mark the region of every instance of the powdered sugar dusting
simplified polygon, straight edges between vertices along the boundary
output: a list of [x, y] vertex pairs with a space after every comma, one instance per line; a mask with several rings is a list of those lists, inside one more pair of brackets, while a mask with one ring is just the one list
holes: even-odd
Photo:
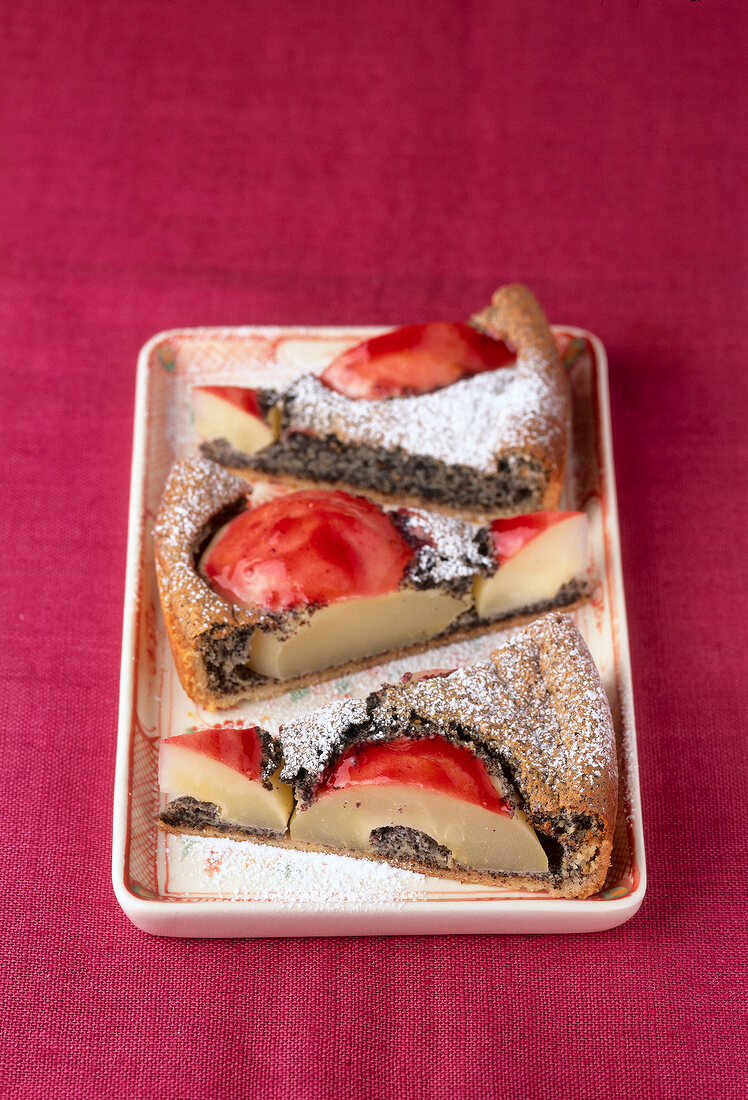
[[167, 522], [156, 522], [153, 535], [166, 547], [172, 547], [181, 554], [184, 544], [194, 539], [205, 520], [205, 516], [248, 491], [248, 485], [217, 464], [199, 456], [193, 456], [174, 467], [167, 481], [163, 495], [170, 505]]
[[422, 577], [431, 583], [444, 584], [475, 576], [476, 572], [489, 572], [495, 568], [495, 560], [492, 554], [483, 552], [477, 540], [481, 528], [477, 525], [448, 516], [419, 509], [406, 509], [399, 515], [405, 529], [429, 541], [419, 551], [411, 573], [416, 581]]
[[316, 775], [330, 755], [333, 748], [350, 726], [364, 722], [368, 716], [364, 701], [355, 699], [345, 699], [332, 702], [312, 713], [283, 725], [281, 733], [285, 762], [281, 777], [289, 780], [300, 772], [304, 772], [311, 776]]
[[[499, 648], [493, 655], [503, 696], [515, 708], [516, 742], [522, 753], [524, 781], [535, 797], [547, 798], [550, 786], [561, 804], [572, 805], [581, 800], [610, 814], [613, 808], [605, 801], [614, 790], [617, 770], [615, 736], [608, 700], [589, 651], [571, 619], [554, 612], [536, 621], [517, 633], [512, 641]], [[555, 774], [558, 778], [552, 785], [547, 778]], [[613, 785], [601, 781], [612, 777]]]
[[181, 593], [189, 603], [189, 614], [208, 622], [210, 616], [226, 617], [227, 604], [204, 583], [195, 571], [193, 559], [194, 543], [200, 531], [211, 518], [223, 508], [246, 495], [249, 489], [247, 484], [215, 463], [197, 455], [174, 465], [167, 479], [154, 531], [157, 559], [162, 566], [161, 581], [165, 595]]
[[457, 725], [487, 734], [496, 727], [497, 718], [496, 705], [497, 678], [495, 669], [489, 661], [464, 668], [460, 668], [447, 677], [439, 677], [419, 681], [404, 688], [396, 687], [385, 698], [385, 706], [397, 702], [397, 694], [404, 694], [403, 703], [419, 715], [428, 719], [438, 727], [446, 731], [452, 726]]
[[587, 647], [570, 618], [554, 612], [518, 630], [487, 661], [454, 671], [451, 675], [386, 687], [376, 704], [350, 700], [329, 704], [282, 727], [281, 734], [286, 760], [283, 777], [291, 783], [318, 776], [336, 756], [351, 726], [366, 723], [365, 739], [376, 739], [390, 735], [389, 730], [406, 727], [414, 714], [425, 719], [448, 736], [456, 727], [491, 745], [511, 771], [523, 800], [537, 813], [552, 814], [582, 805], [611, 815], [610, 790], [615, 791], [616, 761], [615, 738], [607, 697]]
[[314, 852], [304, 852], [220, 838], [170, 837], [167, 849], [170, 885], [185, 897], [218, 895], [233, 900], [273, 903], [287, 909], [327, 912], [336, 910], [359, 911], [379, 906], [396, 907], [424, 896], [426, 880], [424, 876], [377, 862]]
[[400, 448], [412, 456], [420, 456], [455, 465], [465, 466], [484, 474], [496, 473], [498, 456], [507, 449], [547, 445], [549, 433], [554, 429], [547, 413], [557, 404], [553, 382], [541, 371], [517, 367], [486, 372], [462, 379], [433, 393], [382, 400], [353, 400], [328, 388], [315, 376], [305, 375], [290, 388], [287, 407], [288, 425], [291, 430], [310, 431], [321, 437], [333, 435], [345, 443], [365, 444], [390, 450]]
[[582, 803], [601, 809], [610, 788], [606, 778], [616, 775], [615, 739], [608, 701], [591, 657], [572, 620], [555, 612], [516, 631], [486, 662], [459, 669], [450, 676], [419, 681], [409, 686], [391, 688], [385, 695], [382, 709], [372, 719], [387, 727], [392, 713], [415, 712], [446, 732], [456, 726], [476, 732], [494, 746], [513, 773], [521, 794], [535, 808], [542, 806], [547, 813]]

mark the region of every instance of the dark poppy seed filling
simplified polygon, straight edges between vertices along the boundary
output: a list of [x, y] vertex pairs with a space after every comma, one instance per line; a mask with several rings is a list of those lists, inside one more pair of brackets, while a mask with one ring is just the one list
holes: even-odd
[[548, 470], [537, 458], [519, 453], [503, 455], [497, 460], [495, 473], [477, 477], [474, 469], [423, 456], [409, 454], [400, 448], [387, 449], [364, 444], [344, 443], [332, 436], [321, 438], [297, 431], [257, 453], [248, 456], [235, 451], [225, 440], [211, 440], [201, 444], [201, 451], [206, 457], [232, 468], [244, 468], [269, 475], [281, 475], [328, 484], [343, 484], [389, 496], [415, 497], [430, 503], [456, 506], [461, 509], [487, 513], [532, 511], [540, 507], [548, 481]]
[[159, 816], [159, 822], [166, 827], [183, 833], [199, 835], [240, 836], [274, 839], [281, 839], [285, 834], [279, 831], [240, 825], [227, 821], [221, 817], [219, 807], [212, 803], [195, 799], [191, 796], [182, 796], [170, 801]]
[[[568, 442], [569, 402], [568, 385], [553, 336], [542, 310], [526, 286], [499, 287], [489, 306], [471, 318], [467, 325], [418, 326], [395, 330], [352, 348], [332, 363], [319, 363], [320, 374], [306, 372], [279, 392], [255, 391], [277, 419], [276, 439], [250, 455], [236, 449], [215, 422], [202, 450], [205, 456], [235, 469], [377, 493], [401, 502], [433, 504], [465, 514], [513, 514], [558, 508]], [[504, 349], [499, 357], [464, 358], [465, 350], [475, 342]], [[425, 329], [442, 335], [433, 343], [421, 344]]]
[[448, 869], [453, 864], [452, 855], [448, 848], [439, 844], [431, 837], [422, 831], [403, 826], [384, 826], [372, 831], [370, 840], [374, 851], [386, 859], [414, 860], [432, 867]]

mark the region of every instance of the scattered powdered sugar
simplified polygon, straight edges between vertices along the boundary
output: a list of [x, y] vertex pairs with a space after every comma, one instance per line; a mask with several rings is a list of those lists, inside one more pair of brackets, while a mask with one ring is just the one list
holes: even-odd
[[407, 901], [422, 898], [426, 881], [424, 876], [370, 860], [267, 846], [221, 838], [186, 837], [169, 837], [167, 849], [170, 891], [186, 896], [210, 896], [218, 894], [227, 899], [274, 903], [288, 909], [321, 911], [362, 910], [380, 906], [398, 906]]
[[495, 566], [493, 555], [484, 553], [476, 539], [481, 528], [477, 525], [449, 516], [412, 508], [401, 513], [401, 521], [404, 527], [418, 537], [427, 539], [429, 544], [420, 548], [411, 570], [415, 580], [421, 579], [430, 583], [445, 584], [468, 577], [474, 577], [477, 572], [490, 572]]
[[[506, 702], [516, 704], [518, 715], [516, 743], [521, 746], [528, 770], [537, 774], [546, 784], [550, 775], [556, 775], [555, 793], [563, 802], [582, 795], [592, 804], [603, 801], [615, 786], [617, 768], [614, 726], [606, 694], [589, 651], [572, 620], [567, 616], [553, 612], [531, 624], [493, 654]], [[613, 788], [600, 780], [612, 776]]]
[[283, 725], [280, 732], [285, 762], [281, 778], [291, 781], [301, 770], [311, 776], [316, 775], [329, 757], [333, 749], [350, 726], [364, 722], [367, 717], [367, 709], [364, 701], [359, 699], [346, 699], [332, 702], [311, 713]]
[[455, 726], [475, 731], [495, 747], [514, 774], [524, 797], [532, 789], [532, 800], [551, 809], [575, 803], [581, 796], [592, 805], [609, 789], [600, 779], [616, 774], [615, 736], [607, 698], [586, 645], [570, 618], [554, 612], [516, 631], [493, 655], [490, 661], [457, 670], [449, 676], [423, 680], [387, 691], [381, 712], [373, 713], [373, 723], [387, 725], [391, 713], [415, 712], [445, 731]]
[[397, 686], [391, 690], [388, 703], [393, 702], [397, 693], [402, 695], [404, 704], [419, 715], [432, 721], [437, 727], [446, 730], [454, 724], [486, 733], [491, 730], [500, 717], [496, 712], [496, 700], [497, 680], [496, 671], [491, 662], [483, 662], [464, 668], [459, 668], [447, 677], [420, 680], [403, 688]]
[[306, 776], [314, 780], [337, 755], [351, 726], [365, 726], [365, 739], [388, 737], [388, 731], [407, 726], [414, 715], [427, 720], [447, 735], [458, 727], [495, 748], [512, 773], [523, 798], [551, 813], [579, 804], [605, 809], [616, 772], [615, 736], [607, 698], [588, 649], [570, 618], [553, 612], [516, 631], [488, 660], [458, 669], [450, 675], [388, 686], [375, 704], [350, 699], [328, 704], [283, 726], [280, 733], [286, 760], [282, 778], [297, 783]]
[[168, 512], [157, 521], [153, 535], [167, 548], [178, 556], [183, 556], [185, 545], [191, 550], [192, 542], [200, 529], [214, 512], [248, 492], [247, 484], [217, 464], [197, 454], [174, 465], [168, 476], [162, 500], [168, 503]]
[[163, 493], [153, 534], [160, 568], [160, 583], [165, 596], [181, 594], [192, 618], [209, 622], [211, 618], [224, 618], [232, 614], [228, 604], [204, 582], [195, 570], [193, 554], [196, 537], [214, 515], [230, 504], [240, 501], [249, 490], [246, 483], [215, 463], [197, 455], [175, 464], [170, 471]]
[[554, 407], [554, 387], [543, 372], [517, 367], [485, 372], [465, 378], [432, 393], [381, 400], [353, 400], [328, 388], [315, 376], [305, 375], [289, 389], [288, 424], [292, 430], [310, 431], [321, 437], [332, 435], [344, 442], [392, 449], [399, 448], [414, 456], [422, 456], [453, 465], [466, 466], [485, 474], [496, 473], [498, 455], [507, 448], [525, 448], [529, 444], [543, 444], [548, 430], [548, 411]]

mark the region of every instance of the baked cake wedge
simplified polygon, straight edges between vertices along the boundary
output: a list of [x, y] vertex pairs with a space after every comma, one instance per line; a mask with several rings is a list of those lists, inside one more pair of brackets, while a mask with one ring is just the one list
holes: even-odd
[[[485, 662], [466, 668], [417, 674], [396, 685], [385, 685], [365, 699], [343, 699], [281, 726], [278, 737], [284, 759], [279, 780], [293, 791], [293, 807], [286, 837], [270, 841], [302, 850], [324, 851], [382, 861], [429, 875], [573, 898], [586, 898], [603, 887], [610, 859], [616, 814], [617, 780], [615, 736], [606, 694], [586, 645], [569, 617], [552, 613], [516, 631]], [[188, 812], [190, 790], [183, 790], [181, 801], [168, 804], [160, 820], [169, 831], [199, 832]], [[262, 834], [235, 830], [223, 815], [221, 791], [215, 789], [212, 821], [229, 836], [264, 841]]]
[[272, 841], [284, 839], [293, 805], [291, 788], [279, 779], [281, 760], [280, 745], [265, 730], [256, 726], [244, 728], [226, 725], [192, 731], [162, 740], [159, 747], [159, 789], [167, 794], [169, 802], [160, 819], [163, 828], [191, 834], [240, 837], [253, 836]]
[[541, 308], [526, 286], [512, 285], [498, 289], [490, 305], [465, 324], [440, 322], [397, 329], [353, 347], [326, 366], [321, 375], [305, 374], [282, 392], [238, 387], [197, 386], [192, 398], [204, 455], [240, 473], [258, 472], [292, 481], [295, 485], [327, 484], [407, 505], [426, 505], [472, 518], [557, 509], [564, 473], [568, 440], [569, 400], [566, 378], [550, 328]]
[[484, 526], [420, 509], [386, 508], [366, 498], [330, 489], [294, 490], [281, 486], [278, 494], [257, 504], [262, 490], [198, 455], [175, 466], [168, 478], [154, 531], [157, 573], [164, 617], [180, 679], [190, 698], [210, 708], [221, 708], [369, 664], [378, 658], [412, 652], [438, 642], [467, 636], [556, 607], [572, 607], [587, 595], [587, 516], [576, 512], [539, 513], [496, 520]]

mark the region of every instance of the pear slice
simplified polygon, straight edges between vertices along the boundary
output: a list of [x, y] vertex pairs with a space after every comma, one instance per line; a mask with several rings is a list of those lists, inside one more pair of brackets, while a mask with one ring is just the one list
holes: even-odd
[[197, 433], [203, 439], [225, 439], [235, 451], [245, 454], [252, 454], [265, 448], [279, 437], [280, 425], [280, 412], [277, 407], [271, 408], [267, 415], [267, 419], [263, 419], [225, 397], [212, 392], [207, 388], [194, 387], [192, 394], [192, 403]]
[[422, 832], [450, 850], [455, 861], [468, 869], [496, 872], [539, 873], [548, 871], [548, 860], [535, 832], [527, 823], [523, 812], [517, 808], [512, 817], [443, 793], [400, 784], [386, 784], [327, 790], [306, 809], [296, 809], [290, 821], [290, 841], [340, 851], [375, 852], [369, 840], [372, 830], [389, 826], [405, 826]]
[[439, 635], [469, 606], [466, 601], [437, 591], [405, 589], [379, 596], [355, 598], [330, 604], [316, 611], [286, 639], [258, 629], [253, 633], [248, 666], [262, 675], [280, 680], [289, 679], [384, 652], [415, 644]]
[[588, 560], [588, 523], [586, 515], [575, 513], [542, 531], [531, 539], [511, 558], [499, 566], [495, 574], [488, 578], [477, 578], [474, 585], [476, 608], [479, 618], [488, 620], [525, 608], [553, 600], [562, 586], [586, 571]]
[[285, 834], [293, 807], [292, 788], [279, 781], [277, 773], [272, 778], [272, 789], [268, 790], [257, 780], [197, 750], [179, 745], [180, 737], [173, 737], [161, 744], [159, 754], [159, 786], [170, 801], [185, 795], [216, 805], [223, 819], [237, 825]]

